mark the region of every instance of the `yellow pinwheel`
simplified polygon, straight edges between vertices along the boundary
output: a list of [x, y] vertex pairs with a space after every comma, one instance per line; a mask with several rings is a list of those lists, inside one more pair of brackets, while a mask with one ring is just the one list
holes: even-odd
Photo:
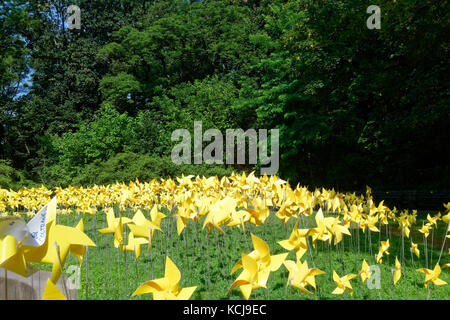
[[[156, 205], [152, 208], [150, 216], [155, 218], [155, 222], [146, 219], [141, 210], [137, 210], [131, 222], [131, 223], [127, 224], [134, 238], [136, 237], [145, 238], [149, 240], [147, 242], [143, 242], [140, 239], [141, 244], [145, 243], [149, 243], [148, 250], [151, 251], [151, 245], [153, 237], [155, 230], [161, 231], [160, 224], [160, 220], [162, 216], [165, 217], [163, 213], [161, 215], [153, 211], [157, 211], [157, 207]], [[139, 252], [140, 250], [140, 244], [139, 246]]]
[[[69, 253], [74, 255], [78, 257], [77, 258], [81, 266], [82, 261], [86, 251], [86, 247], [85, 245], [71, 244]], [[82, 219], [79, 221], [75, 228], [84, 233], [84, 224]]]
[[333, 279], [337, 285], [337, 288], [331, 293], [334, 294], [343, 294], [347, 289], [349, 292], [351, 296], [353, 293], [353, 289], [350, 283], [350, 280], [358, 276], [354, 274], [349, 274], [342, 277], [338, 277], [340, 276], [333, 269]]
[[123, 227], [122, 218], [121, 216], [118, 220], [118, 222], [115, 228], [114, 235], [114, 244], [115, 248], [120, 248], [121, 251], [123, 251], [123, 244], [124, 246], [123, 235], [124, 232]]
[[399, 229], [401, 230], [402, 234], [408, 238], [409, 238], [410, 230], [409, 228], [410, 224], [409, 217], [406, 213], [399, 218], [397, 220], [399, 224]]
[[396, 256], [395, 263], [395, 268], [393, 273], [393, 277], [394, 285], [398, 282], [401, 277], [401, 266], [400, 262], [399, 262], [397, 257]]
[[246, 223], [250, 221], [250, 215], [248, 211], [244, 210], [235, 210], [233, 211], [232, 211], [230, 216], [230, 220], [227, 224], [227, 226], [231, 227], [238, 226], [241, 230], [241, 231], [245, 232], [245, 223]]
[[379, 251], [376, 258], [377, 263], [381, 264], [382, 262], [383, 254], [389, 255], [389, 254], [388, 250], [390, 245], [389, 244], [389, 239], [385, 240], [387, 241], [381, 241], [381, 247], [380, 245]]
[[135, 238], [132, 232], [128, 236], [128, 243], [129, 244], [125, 245], [124, 250], [129, 251], [134, 251], [137, 260], [140, 255], [141, 251], [141, 245], [144, 244], [148, 244], [149, 242], [147, 239], [143, 238]]
[[262, 225], [268, 217], [270, 213], [270, 211], [266, 201], [263, 199], [259, 197], [256, 198], [250, 201], [251, 206], [252, 205], [253, 209], [249, 208], [246, 209], [246, 212], [249, 213], [248, 221], [254, 225]]
[[295, 249], [296, 253], [296, 260], [299, 261], [300, 259], [304, 254], [307, 250], [307, 242], [306, 238], [308, 234], [309, 230], [310, 229], [297, 229], [298, 223], [299, 222], [297, 222], [294, 227], [289, 238], [290, 239], [278, 241], [280, 242], [277, 243], [285, 249], [290, 251]]
[[231, 213], [236, 210], [236, 200], [228, 197], [214, 203], [210, 208], [209, 212], [206, 217], [203, 224], [203, 228], [208, 227], [208, 234], [213, 226], [216, 229], [223, 234], [225, 233], [220, 227], [220, 225], [225, 224], [231, 219]]
[[411, 241], [411, 252], [415, 254], [419, 259], [420, 257], [420, 250], [418, 248], [418, 244], [415, 244], [415, 243]]
[[187, 220], [191, 219], [192, 220], [197, 216], [197, 212], [188, 208], [181, 206], [178, 210], [176, 214], [177, 218], [177, 231], [178, 235], [180, 235], [186, 226]]
[[362, 268], [360, 272], [360, 275], [362, 283], [363, 283], [372, 276], [371, 275], [371, 274], [369, 266], [365, 259], [364, 259], [362, 264]]
[[424, 235], [426, 239], [429, 235], [429, 233], [431, 226], [428, 222], [427, 224], [423, 225], [421, 229], [417, 230], [420, 232], [424, 234]]
[[90, 246], [96, 246], [94, 242], [83, 232], [76, 228], [56, 224], [54, 219], [47, 227], [47, 238], [44, 244], [39, 247], [25, 247], [25, 260], [31, 262], [39, 262], [52, 264], [52, 276], [51, 281], [56, 284], [61, 274], [61, 269], [64, 265], [67, 256], [71, 247], [75, 245]]
[[113, 208], [110, 208], [107, 213], [107, 227], [99, 230], [97, 230], [103, 234], [115, 234], [119, 224], [119, 220], [122, 225], [125, 224], [132, 222], [132, 220], [126, 217], [121, 217], [117, 218], [115, 217]]
[[[446, 223], [449, 224], [450, 222], [450, 210], [446, 215], [442, 216], [442, 220]], [[449, 203], [450, 205], [450, 202]]]
[[295, 202], [288, 200], [282, 204], [279, 210], [277, 211], [276, 216], [285, 224], [292, 216], [296, 217], [296, 211], [298, 210], [298, 206], [295, 205]]
[[242, 272], [229, 288], [227, 294], [235, 287], [238, 286], [242, 294], [246, 300], [250, 300], [251, 291], [259, 288], [265, 288], [270, 271], [269, 269], [259, 270], [257, 261], [249, 255], [242, 253], [242, 258], [241, 258], [243, 270]]
[[287, 283], [295, 287], [299, 290], [303, 292], [309, 294], [313, 294], [304, 287], [311, 286], [316, 289], [315, 275], [316, 276], [324, 274], [326, 273], [316, 268], [309, 268], [306, 261], [302, 263], [301, 261], [293, 262], [295, 261], [287, 260], [283, 262], [283, 263], [289, 272]]
[[159, 211], [157, 205], [154, 205], [151, 210], [150, 213], [151, 222], [157, 226], [160, 227], [161, 222], [166, 216], [166, 215]]
[[427, 214], [427, 220], [428, 220], [430, 225], [436, 227], [437, 227], [437, 221], [439, 221], [441, 217], [441, 214], [439, 213], [437, 214], [433, 217], [430, 216], [430, 214]]
[[329, 231], [330, 227], [333, 225], [335, 218], [331, 217], [324, 218], [324, 216], [321, 208], [319, 208], [318, 212], [317, 212], [315, 217], [315, 221], [317, 225], [315, 228], [311, 228], [310, 231], [311, 236], [312, 234], [312, 243], [315, 248], [315, 244], [316, 240], [327, 241], [329, 240], [331, 244], [331, 241], [332, 235]]
[[47, 226], [55, 220], [56, 216], [56, 196], [44, 206], [27, 224], [21, 217], [0, 217], [0, 266], [7, 270], [11, 271], [26, 277], [35, 271], [35, 270], [26, 259], [25, 252], [33, 250], [43, 245], [48, 237]]
[[338, 217], [337, 216], [334, 220], [333, 224], [329, 227], [329, 231], [333, 234], [335, 235], [334, 244], [336, 245], [340, 242], [342, 241], [343, 235], [343, 234], [350, 235], [352, 234], [349, 231], [348, 227], [341, 225]]
[[376, 224], [378, 221], [378, 215], [374, 214], [376, 215], [371, 215], [367, 216], [367, 218], [361, 220], [360, 225], [360, 227], [364, 233], [367, 228], [371, 231], [374, 232], [379, 232], [379, 230], [376, 225]]
[[425, 274], [425, 279], [424, 283], [425, 287], [427, 287], [429, 282], [431, 282], [435, 285], [439, 286], [447, 284], [448, 283], [441, 279], [439, 279], [440, 272], [441, 274], [441, 269], [438, 263], [437, 262], [434, 269], [432, 270], [424, 268], [418, 269], [416, 270]]
[[25, 257], [24, 247], [17, 242], [16, 238], [10, 235], [0, 236], [0, 267], [26, 277], [30, 274], [33, 270], [30, 265], [26, 260]]
[[[254, 250], [248, 255], [255, 260], [260, 264], [259, 270], [267, 269], [272, 272], [278, 270], [281, 265], [289, 253], [285, 253], [272, 256], [270, 255], [270, 251], [267, 243], [255, 235], [251, 234], [252, 242], [255, 250]], [[233, 268], [231, 274], [243, 267], [242, 266], [242, 260], [239, 260]]]
[[133, 296], [139, 295], [147, 293], [153, 293], [153, 300], [188, 300], [191, 296], [197, 287], [195, 286], [184, 288], [179, 288], [179, 283], [181, 278], [181, 274], [179, 270], [169, 257], [166, 257], [165, 274], [163, 278], [148, 281], [139, 286], [136, 290], [132, 295]]
[[42, 298], [42, 300], [67, 300], [67, 299], [59, 289], [54, 285], [50, 279], [47, 279], [46, 288], [45, 286], [44, 292]]
[[442, 205], [446, 208], [446, 212], [447, 210], [450, 214], [450, 203], [449, 201], [446, 205], [445, 203]]

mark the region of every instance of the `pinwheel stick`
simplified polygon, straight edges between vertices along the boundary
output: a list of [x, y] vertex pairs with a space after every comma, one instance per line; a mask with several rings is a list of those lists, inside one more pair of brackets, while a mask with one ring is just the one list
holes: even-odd
[[[411, 249], [410, 251], [411, 259], [411, 265], [413, 266], [414, 270], [416, 269], [414, 263], [413, 257], [413, 253]], [[416, 278], [414, 275], [414, 280], [416, 292], [416, 297], [417, 295], [417, 283]], [[411, 238], [411, 242], [412, 243], [412, 240]], [[411, 246], [413, 245], [411, 244]]]
[[368, 232], [369, 244], [369, 252], [371, 259], [374, 259], [374, 256], [372, 252], [372, 245], [371, 236], [371, 232], [370, 228], [368, 228]]
[[8, 284], [7, 271], [5, 268], [4, 271], [5, 269], [4, 274], [5, 274], [4, 278], [5, 280], [4, 279], [5, 287], [5, 300], [8, 300]]
[[433, 265], [433, 252], [432, 248], [433, 250], [434, 236], [434, 228], [432, 228], [431, 233], [431, 243], [430, 258], [430, 265]]
[[404, 277], [404, 283], [405, 293], [406, 299], [408, 295], [407, 296], [406, 272], [405, 260], [404, 247], [404, 242], [405, 230], [403, 226], [402, 231], [402, 265]]
[[89, 275], [89, 266], [88, 262], [89, 256], [89, 247], [87, 246], [85, 246], [86, 252], [85, 254], [86, 258], [86, 264], [85, 262], [86, 268], [86, 289], [85, 287], [86, 295], [86, 300], [88, 300], [88, 298], [89, 278], [88, 273]]
[[[125, 295], [127, 295], [128, 287], [127, 263], [127, 250], [124, 250], [124, 269], [125, 287]], [[125, 239], [127, 238], [126, 233], [127, 233], [125, 230]]]
[[[247, 238], [247, 233], [245, 229], [242, 231], [244, 232], [244, 236], [246, 244], [248, 251], [250, 251], [250, 249]], [[241, 221], [241, 223], [243, 226], [242, 222], [242, 218], [240, 219]]]
[[208, 230], [207, 237], [207, 256], [208, 272], [208, 299], [210, 299], [210, 261], [209, 244], [209, 232]]
[[428, 268], [428, 261], [427, 246], [427, 239], [425, 235], [425, 234], [423, 235], [424, 241], [424, 246], [426, 265], [427, 270]]
[[60, 256], [59, 249], [57, 242], [55, 240], [54, 244], [56, 248], [56, 251], [60, 268], [62, 276], [62, 280], [63, 286], [66, 296], [67, 297], [69, 297], [68, 291], [65, 282], [65, 280], [62, 273], [63, 269], [63, 268]]
[[151, 249], [152, 243], [152, 230], [150, 226], [149, 229], [149, 240], [150, 238], [149, 245], [150, 256], [151, 272], [151, 278], [153, 281], [153, 266], [152, 251], [152, 247]]
[[[133, 286], [136, 287], [138, 286], [139, 280], [138, 270], [137, 263], [137, 259], [135, 254], [134, 262], [135, 270], [135, 274], [134, 281], [135, 279]], [[136, 247], [134, 244], [134, 251], [136, 251]]]
[[118, 270], [118, 283], [119, 289], [118, 287], [119, 296], [120, 301], [121, 299], [121, 287], [120, 283], [121, 285], [120, 269], [120, 253], [121, 252], [117, 251], [117, 256], [118, 256], [117, 260]]
[[443, 251], [445, 244], [448, 232], [450, 228], [450, 221], [447, 226], [446, 232], [443, 239], [443, 243], [442, 244], [440, 253], [437, 264], [439, 264], [441, 258], [443, 253]]
[[109, 244], [106, 247], [107, 255], [108, 273], [108, 281], [109, 279], [107, 286], [109, 291], [111, 292], [111, 285], [113, 282], [112, 277], [112, 267], [111, 248]]

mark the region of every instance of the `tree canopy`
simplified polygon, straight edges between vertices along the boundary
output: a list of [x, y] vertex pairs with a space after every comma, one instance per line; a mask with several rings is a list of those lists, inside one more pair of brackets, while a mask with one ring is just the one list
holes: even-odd
[[[106, 168], [118, 158], [143, 161], [173, 168], [167, 161], [174, 143], [170, 139], [172, 131], [181, 128], [192, 130], [194, 121], [203, 120], [203, 129], [215, 128], [223, 132], [231, 128], [280, 129], [280, 176], [303, 185], [334, 187], [351, 190], [368, 185], [378, 188], [449, 189], [450, 185], [450, 134], [448, 1], [396, 1], [378, 0], [376, 4], [381, 8], [381, 29], [370, 29], [366, 27], [367, 8], [373, 1], [360, 0], [186, 1], [181, 0], [149, 1], [84, 0], [72, 1], [10, 0], [0, 5], [0, 160], [3, 164], [0, 176], [12, 176], [11, 170], [16, 170], [17, 181], [53, 184], [96, 182], [85, 178], [90, 170]], [[67, 29], [67, 6], [74, 4], [81, 8], [81, 29]], [[122, 176], [151, 177], [138, 170], [153, 170], [145, 165]], [[215, 165], [220, 170], [244, 169]], [[198, 166], [198, 172], [206, 172], [207, 165]], [[154, 175], [166, 173], [158, 168]]]

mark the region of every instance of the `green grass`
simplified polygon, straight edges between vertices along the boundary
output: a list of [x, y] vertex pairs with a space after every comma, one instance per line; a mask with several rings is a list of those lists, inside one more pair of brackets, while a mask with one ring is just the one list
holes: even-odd
[[[152, 294], [130, 297], [138, 286], [147, 280], [155, 279], [164, 276], [165, 258], [167, 254], [181, 271], [181, 287], [198, 286], [191, 299], [201, 300], [242, 299], [241, 291], [236, 287], [227, 297], [226, 292], [241, 271], [230, 275], [231, 269], [240, 258], [242, 253], [248, 253], [253, 250], [250, 233], [254, 234], [266, 241], [272, 254], [287, 252], [276, 242], [288, 238], [296, 221], [293, 217], [285, 227], [272, 212], [265, 224], [257, 227], [247, 224], [245, 233], [236, 228], [224, 227], [225, 236], [213, 229], [209, 237], [209, 256], [207, 246], [207, 231], [201, 229], [202, 224], [196, 225], [190, 220], [180, 237], [176, 233], [176, 219], [166, 210], [167, 218], [162, 221], [162, 232], [155, 232], [151, 254], [147, 249], [147, 244], [141, 247], [141, 255], [136, 261], [134, 252], [122, 252], [113, 246], [113, 235], [103, 235], [97, 230], [106, 226], [105, 214], [83, 215], [85, 231], [97, 246], [90, 249], [81, 266], [81, 288], [77, 292], [78, 299], [152, 299]], [[371, 232], [369, 242], [369, 233], [359, 231], [359, 247], [357, 241], [358, 230], [352, 229], [352, 236], [344, 236], [344, 240], [337, 247], [320, 241], [302, 259], [306, 259], [310, 268], [315, 267], [327, 273], [316, 277], [318, 289], [315, 295], [308, 295], [286, 285], [288, 273], [284, 265], [270, 274], [267, 289], [257, 289], [252, 292], [252, 299], [269, 299], [273, 300], [300, 299], [428, 299], [450, 299], [450, 285], [438, 286], [430, 285], [430, 293], [424, 286], [425, 275], [415, 270], [426, 266], [425, 254], [422, 234], [415, 231], [422, 223], [423, 216], [419, 213], [417, 222], [410, 233], [414, 243], [419, 243], [420, 259], [415, 256], [411, 260], [410, 239], [405, 238], [405, 264], [401, 261], [402, 240], [395, 224], [388, 225], [390, 236], [386, 231], [386, 226], [382, 226], [381, 233]], [[333, 295], [332, 291], [336, 288], [332, 275], [334, 270], [341, 276], [351, 273], [358, 274], [364, 258], [371, 265], [379, 265], [381, 273], [381, 290], [369, 289], [367, 283], [362, 285], [359, 276], [351, 280], [354, 292], [352, 297], [347, 292], [343, 295]], [[434, 247], [431, 248], [431, 233], [428, 239], [428, 268], [433, 269], [439, 257], [446, 226], [441, 220], [433, 236]], [[381, 265], [376, 263], [375, 258], [379, 248], [379, 240], [383, 241], [390, 237], [390, 255], [385, 255]], [[402, 264], [402, 277], [394, 287], [392, 272], [396, 255]], [[59, 217], [61, 224], [73, 226], [83, 216], [70, 215]], [[313, 217], [303, 217], [300, 224], [303, 228], [316, 226]], [[440, 266], [449, 262], [448, 241], [440, 262]], [[443, 269], [440, 278], [450, 284], [450, 269]], [[65, 265], [65, 271], [70, 265], [79, 264], [74, 256], [69, 256]], [[286, 259], [295, 260], [295, 252], [291, 251]], [[121, 213], [131, 218], [133, 212]], [[45, 265], [42, 269], [51, 270], [50, 265]]]

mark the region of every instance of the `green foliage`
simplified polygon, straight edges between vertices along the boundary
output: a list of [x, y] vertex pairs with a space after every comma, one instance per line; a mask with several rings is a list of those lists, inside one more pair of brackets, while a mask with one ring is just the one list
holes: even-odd
[[[303, 183], [352, 189], [362, 187], [366, 184], [387, 188], [406, 186], [424, 188], [434, 185], [448, 186], [448, 180], [442, 181], [442, 172], [447, 177], [449, 167], [432, 155], [449, 155], [440, 144], [450, 138], [443, 128], [448, 125], [448, 95], [442, 94], [448, 84], [448, 64], [443, 63], [445, 50], [438, 38], [443, 39], [442, 20], [449, 16], [444, 7], [446, 1], [431, 5], [383, 1], [379, 4], [383, 12], [381, 30], [368, 30], [365, 26], [367, 16], [364, 11], [371, 3], [367, 1], [306, 1], [275, 2], [266, 16], [265, 33], [250, 36], [252, 42], [268, 51], [268, 55], [254, 66], [259, 72], [260, 86], [255, 90], [244, 90], [235, 108], [242, 111], [250, 105], [256, 105], [257, 122], [264, 127], [278, 127], [281, 132], [281, 170], [285, 176]], [[435, 29], [437, 36], [424, 47], [418, 39], [431, 37], [430, 29]], [[251, 87], [258, 80], [247, 81]], [[427, 127], [436, 129], [431, 132]]]
[[174, 171], [173, 164], [170, 159], [130, 153], [118, 153], [106, 161], [97, 161], [83, 168], [79, 174], [73, 180], [73, 185], [77, 185], [110, 184], [118, 182], [128, 182], [137, 179], [143, 181], [147, 181], [161, 177], [169, 177]]
[[[167, 158], [174, 144], [170, 138], [174, 129], [185, 128], [192, 132], [194, 120], [203, 120], [203, 129], [253, 128], [280, 129], [281, 158], [279, 174], [287, 179], [304, 184], [354, 190], [369, 184], [375, 188], [449, 189], [450, 185], [449, 149], [444, 145], [450, 138], [448, 39], [448, 0], [432, 2], [380, 0], [381, 30], [366, 29], [368, 0], [208, 1], [152, 1], [138, 0], [119, 2], [112, 0], [43, 1], [10, 0], [0, 6], [0, 141], [0, 159], [6, 159], [35, 181], [63, 181], [76, 177], [84, 167], [96, 161], [105, 162], [119, 153], [128, 152]], [[66, 30], [64, 10], [70, 3], [82, 7], [82, 30]], [[26, 81], [31, 83], [29, 92], [25, 91]]]
[[231, 106], [235, 100], [237, 95], [237, 89], [232, 82], [216, 77], [208, 77], [203, 80], [197, 80], [192, 83], [185, 83], [178, 85], [166, 90], [151, 103], [152, 110], [158, 110], [159, 120], [163, 126], [161, 134], [161, 145], [166, 155], [170, 155], [171, 150], [176, 143], [171, 141], [171, 135], [174, 130], [182, 128], [187, 129], [191, 134], [193, 140], [194, 121], [202, 121], [202, 127], [203, 131], [213, 128], [219, 129], [223, 134], [227, 128], [236, 128], [237, 122]]
[[4, 160], [0, 160], [0, 188], [16, 190], [20, 189], [24, 187], [37, 187], [38, 185], [29, 180], [24, 177], [23, 173], [11, 167], [9, 162]]
[[133, 119], [124, 114], [120, 114], [112, 107], [108, 104], [104, 104], [95, 117], [94, 121], [90, 122], [85, 122], [81, 124], [78, 131], [71, 133], [65, 133], [60, 137], [55, 136], [53, 143], [56, 151], [59, 155], [59, 162], [69, 168], [72, 167], [82, 166], [96, 160], [106, 160], [116, 153], [123, 151], [124, 145], [130, 144], [134, 137], [133, 124]]
[[177, 165], [173, 163], [170, 157], [164, 157], [145, 155], [128, 152], [118, 153], [105, 161], [97, 160], [83, 167], [78, 167], [76, 172], [57, 164], [43, 169], [43, 176], [46, 182], [46, 186], [52, 187], [73, 185], [73, 186], [101, 184], [105, 185], [119, 182], [123, 182], [127, 183], [136, 179], [143, 181], [149, 181], [153, 179], [173, 177], [192, 174], [206, 177], [215, 176], [223, 177], [232, 173], [232, 168], [224, 166], [214, 165]]
[[[163, 91], [180, 84], [201, 80], [213, 75], [226, 74], [231, 79], [237, 79], [240, 75], [249, 73], [253, 62], [260, 58], [260, 53], [248, 40], [248, 35], [259, 29], [257, 23], [252, 15], [252, 11], [247, 7], [220, 1], [197, 2], [171, 1], [167, 5], [170, 9], [157, 2], [152, 5], [146, 25], [141, 29], [126, 26], [113, 34], [116, 41], [106, 45], [98, 52], [98, 60], [103, 64], [108, 64], [109, 73], [103, 81], [116, 83], [111, 91], [101, 89], [108, 98], [113, 92], [116, 102], [121, 99], [122, 103], [118, 104], [119, 110], [138, 110], [145, 107], [150, 97], [159, 96]], [[126, 98], [130, 92], [134, 105], [127, 105]], [[133, 92], [121, 89], [131, 87]], [[139, 88], [135, 81], [139, 82]]]
[[121, 72], [116, 76], [106, 76], [101, 80], [99, 89], [102, 93], [104, 100], [114, 105], [127, 104], [133, 104], [133, 101], [131, 97], [141, 93], [142, 91], [140, 84], [132, 75], [125, 73]]

